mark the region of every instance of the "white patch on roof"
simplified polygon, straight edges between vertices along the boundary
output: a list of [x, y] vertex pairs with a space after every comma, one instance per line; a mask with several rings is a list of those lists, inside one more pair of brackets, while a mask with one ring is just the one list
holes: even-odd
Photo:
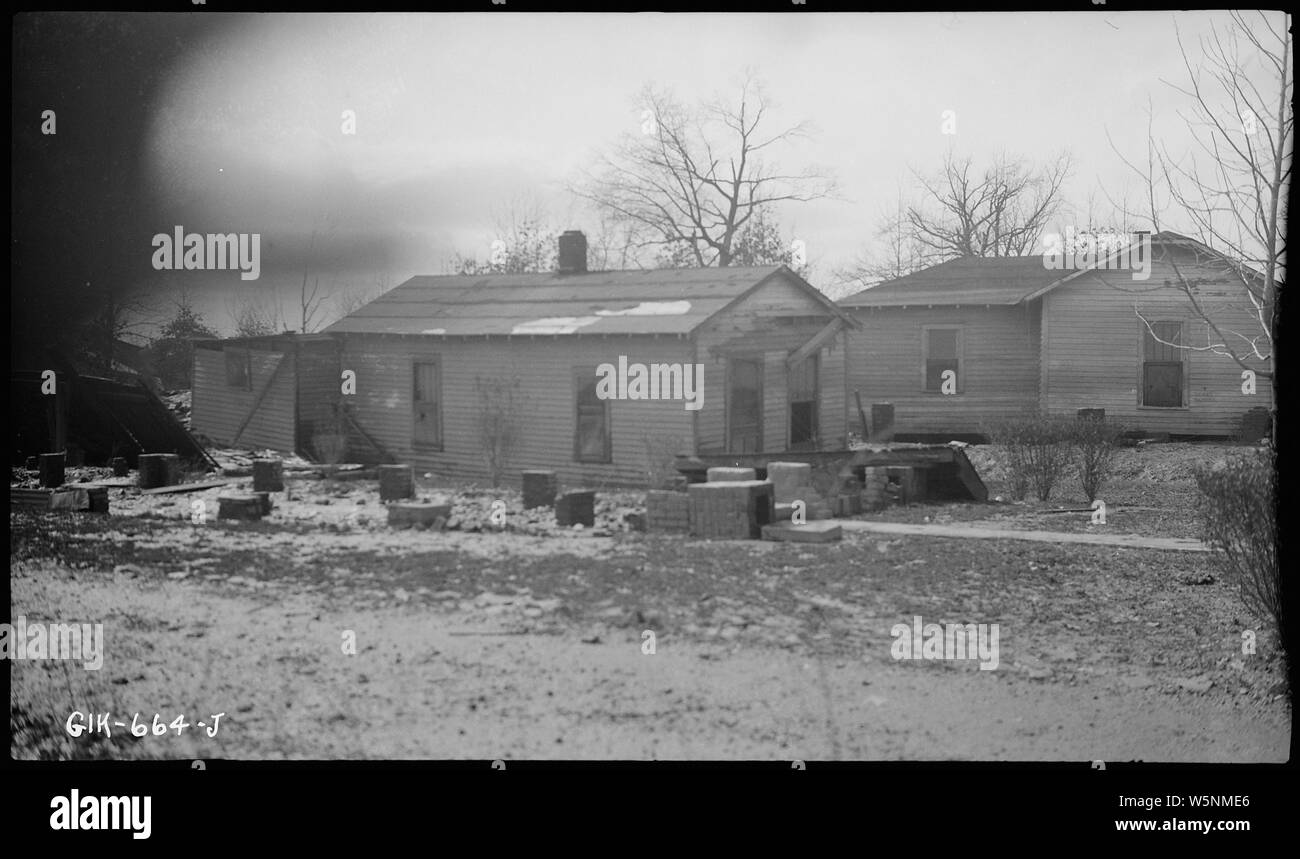
[[692, 302], [684, 300], [676, 301], [655, 301], [643, 302], [633, 307], [622, 310], [596, 310], [597, 316], [659, 316], [682, 315], [689, 313]]
[[421, 332], [422, 334], [431, 335], [445, 335], [447, 330], [440, 328], [435, 329], [426, 329]]
[[574, 333], [580, 328], [593, 324], [600, 319], [596, 316], [585, 316], [581, 317], [556, 317], [542, 318], [516, 324], [511, 331], [511, 335], [531, 335], [540, 334], [549, 335]]

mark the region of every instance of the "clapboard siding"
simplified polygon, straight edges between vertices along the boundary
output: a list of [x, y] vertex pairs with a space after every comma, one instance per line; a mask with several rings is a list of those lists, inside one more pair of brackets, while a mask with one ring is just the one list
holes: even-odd
[[[885, 308], [852, 310], [863, 328], [848, 332], [848, 398], [858, 391], [869, 416], [871, 403], [892, 403], [895, 408], [895, 431], [906, 433], [980, 433], [990, 421], [1034, 411], [1037, 407], [1039, 376], [1036, 306]], [[948, 395], [924, 391], [922, 331], [928, 325], [959, 325], [962, 330], [962, 376], [958, 394]]]
[[[705, 368], [705, 405], [697, 419], [697, 451], [703, 453], [726, 452], [727, 357], [744, 357], [758, 359], [763, 364], [763, 451], [780, 452], [787, 448], [789, 425], [787, 356], [812, 338], [835, 317], [790, 279], [776, 276], [701, 327], [696, 336], [698, 352]], [[818, 443], [821, 449], [843, 449], [847, 444], [844, 407], [844, 340], [842, 335], [832, 339], [820, 352]]]
[[[1191, 350], [1185, 351], [1185, 408], [1154, 408], [1141, 406], [1141, 351], [1144, 328], [1137, 311], [1151, 321], [1182, 321], [1190, 345], [1205, 345], [1212, 334], [1207, 324], [1198, 318], [1187, 297], [1177, 288], [1165, 284], [1177, 278], [1168, 262], [1154, 261], [1149, 279], [1135, 282], [1124, 272], [1083, 275], [1044, 296], [1042, 355], [1045, 409], [1053, 413], [1071, 413], [1080, 408], [1105, 408], [1106, 414], [1143, 431], [1195, 435], [1228, 435], [1236, 433], [1242, 414], [1252, 407], [1273, 405], [1268, 381], [1260, 379], [1254, 396], [1242, 395], [1242, 368], [1229, 357]], [[1205, 279], [1197, 294], [1220, 327], [1257, 335], [1260, 327], [1243, 308], [1250, 308], [1242, 287], [1223, 277], [1221, 270], [1197, 263], [1182, 251], [1177, 264], [1185, 277]], [[1270, 369], [1263, 362], [1251, 363], [1258, 373]]]
[[341, 396], [341, 373], [338, 342], [310, 342], [299, 345], [297, 370], [298, 380], [298, 440], [300, 449], [311, 449], [313, 435], [319, 432], [332, 432], [335, 428], [334, 408]]
[[[191, 428], [219, 444], [291, 452], [295, 450], [295, 363], [293, 354], [253, 349], [249, 350], [252, 375], [251, 390], [227, 386], [225, 352], [219, 349], [195, 348]], [[260, 401], [257, 411], [236, 442], [235, 436], [269, 381], [272, 387]]]
[[[647, 470], [646, 439], [679, 440], [684, 447], [691, 448], [695, 412], [685, 410], [682, 400], [610, 400], [612, 462], [608, 464], [578, 463], [573, 455], [576, 420], [575, 367], [593, 373], [602, 362], [616, 365], [621, 354], [631, 363], [693, 363], [693, 347], [689, 340], [669, 337], [468, 339], [431, 337], [391, 337], [345, 334], [341, 368], [356, 370], [357, 393], [347, 398], [359, 423], [396, 458], [440, 475], [484, 480], [489, 475], [479, 443], [477, 378], [518, 379], [523, 440], [509, 467], [506, 483], [515, 486], [523, 469], [553, 469], [565, 484], [643, 484]], [[441, 361], [442, 426], [443, 450], [431, 450], [413, 445], [413, 363], [433, 359]]]

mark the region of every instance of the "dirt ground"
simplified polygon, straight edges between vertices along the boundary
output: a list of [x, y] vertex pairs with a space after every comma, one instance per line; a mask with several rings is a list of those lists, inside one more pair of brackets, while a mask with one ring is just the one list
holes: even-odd
[[[297, 484], [269, 520], [258, 523], [194, 522], [188, 496], [172, 497], [170, 509], [125, 489], [110, 515], [11, 513], [12, 616], [105, 624], [105, 663], [99, 672], [52, 660], [12, 662], [13, 752], [17, 758], [423, 758], [1192, 761], [1283, 761], [1289, 750], [1290, 706], [1281, 686], [1281, 659], [1262, 623], [1248, 614], [1208, 553], [854, 534], [831, 546], [705, 541], [635, 533], [618, 524], [635, 497], [611, 495], [603, 527], [577, 532], [528, 528], [502, 533], [395, 531], [383, 526], [371, 484], [342, 486]], [[919, 615], [927, 621], [1000, 624], [999, 666], [983, 672], [971, 661], [894, 661], [890, 629]], [[218, 735], [68, 737], [63, 725], [73, 710], [198, 719], [225, 712]], [[887, 511], [891, 515], [973, 522], [998, 506], [950, 504]], [[1133, 479], [1147, 501], [1188, 496], [1189, 478], [1176, 472]], [[1258, 631], [1256, 654], [1242, 654], [1241, 631]], [[643, 652], [646, 631], [655, 633], [654, 654]]]

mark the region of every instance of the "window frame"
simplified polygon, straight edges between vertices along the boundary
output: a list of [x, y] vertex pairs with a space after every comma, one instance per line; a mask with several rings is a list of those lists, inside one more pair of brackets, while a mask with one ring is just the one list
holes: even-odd
[[[964, 324], [927, 324], [921, 326], [920, 346], [921, 350], [921, 380], [920, 388], [922, 393], [943, 396], [957, 396], [966, 393], [965, 367], [966, 363], [964, 355], [965, 345]], [[955, 394], [943, 395], [941, 387], [928, 388], [928, 371], [930, 344], [930, 333], [935, 330], [956, 331], [955, 354], [957, 381]]]
[[[1180, 348], [1178, 352], [1180, 359], [1177, 363], [1181, 365], [1180, 405], [1149, 405], [1146, 401], [1146, 377], [1148, 364], [1171, 365], [1175, 363], [1171, 361], [1148, 361], [1146, 349], [1148, 336], [1151, 336], [1146, 322], [1138, 319], [1138, 360], [1136, 394], [1136, 408], [1145, 410], [1166, 411], [1183, 411], [1190, 410], [1191, 386], [1189, 352], [1184, 348]], [[1179, 324], [1179, 343], [1186, 344], [1188, 335], [1188, 320], [1184, 318], [1160, 318], [1149, 320], [1151, 327], [1166, 324]]]
[[584, 407], [581, 400], [582, 391], [585, 382], [599, 383], [600, 375], [595, 368], [584, 366], [573, 366], [572, 371], [573, 393], [573, 462], [584, 464], [613, 464], [613, 439], [611, 399], [599, 400], [603, 409], [603, 453], [599, 459], [583, 453], [581, 436], [583, 412]]
[[[795, 445], [806, 446], [811, 450], [818, 450], [820, 440], [821, 370], [820, 351], [811, 355], [795, 366], [787, 369], [787, 448], [793, 451], [797, 449]], [[808, 403], [812, 403], [811, 422], [811, 437], [806, 441], [796, 443], [793, 438], [794, 424], [793, 406], [797, 403]], [[790, 381], [796, 368], [811, 362], [812, 366], [812, 398], [796, 400], [794, 396], [794, 388]]]

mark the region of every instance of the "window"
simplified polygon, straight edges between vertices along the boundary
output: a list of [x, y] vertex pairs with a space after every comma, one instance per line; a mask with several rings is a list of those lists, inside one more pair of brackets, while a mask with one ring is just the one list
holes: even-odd
[[1182, 344], [1182, 323], [1178, 321], [1151, 322], [1150, 328], [1143, 324], [1142, 406], [1176, 408], [1184, 406], [1184, 385], [1185, 381], [1184, 350], [1179, 348]]
[[442, 449], [441, 421], [441, 392], [440, 361], [417, 361], [413, 367], [413, 443], [423, 447]]
[[927, 327], [922, 330], [924, 365], [924, 391], [929, 392], [943, 392], [944, 373], [951, 370], [954, 375], [957, 393], [964, 390], [964, 382], [962, 370], [962, 333], [960, 328], [952, 327]]
[[612, 461], [612, 449], [610, 433], [609, 404], [597, 395], [598, 375], [586, 368], [575, 371], [576, 402], [575, 446], [575, 460], [581, 462], [608, 463]]
[[224, 351], [225, 358], [226, 382], [228, 387], [251, 390], [251, 354], [249, 350], [229, 348]]
[[808, 449], [815, 449], [818, 432], [817, 409], [818, 374], [818, 355], [814, 354], [790, 369], [788, 378], [790, 405], [789, 445], [791, 450]]
[[727, 413], [728, 423], [728, 451], [734, 453], [756, 453], [762, 451], [762, 362], [754, 359], [732, 359], [729, 364], [728, 405]]

